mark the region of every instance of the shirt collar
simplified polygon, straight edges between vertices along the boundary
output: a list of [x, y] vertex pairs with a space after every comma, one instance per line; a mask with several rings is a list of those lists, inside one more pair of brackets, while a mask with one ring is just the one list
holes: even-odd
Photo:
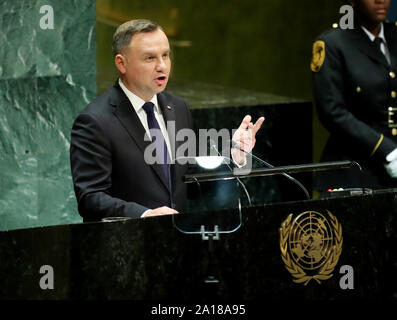
[[[381, 24], [381, 28], [378, 36], [377, 37], [381, 38], [384, 43], [386, 43], [386, 40], [384, 34], [384, 27], [382, 22]], [[361, 26], [362, 28], [370, 39], [372, 41], [374, 41], [376, 37], [363, 26]]]
[[[126, 87], [120, 78], [119, 78], [118, 82], [124, 93], [126, 94], [134, 109], [137, 112], [142, 108], [145, 103], [145, 101], [136, 95]], [[154, 104], [157, 113], [161, 113], [158, 103], [157, 95], [154, 95], [150, 101]]]

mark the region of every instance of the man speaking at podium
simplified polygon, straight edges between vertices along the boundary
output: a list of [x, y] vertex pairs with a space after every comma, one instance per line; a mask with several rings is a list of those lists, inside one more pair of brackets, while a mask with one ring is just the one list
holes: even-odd
[[[175, 131], [192, 128], [192, 121], [189, 109], [184, 100], [164, 91], [171, 71], [170, 48], [167, 37], [160, 26], [148, 20], [130, 20], [119, 26], [113, 37], [113, 51], [119, 75], [115, 85], [88, 105], [77, 117], [72, 128], [71, 137], [70, 159], [75, 192], [78, 203], [78, 211], [85, 221], [95, 221], [108, 217], [130, 217], [134, 218], [173, 214], [184, 211], [186, 207], [186, 187], [182, 180], [186, 170], [185, 166], [177, 163], [169, 164], [172, 157], [171, 149], [178, 147], [178, 141], [174, 147], [167, 131], [166, 124], [170, 121], [175, 124]], [[246, 151], [251, 151], [255, 144], [255, 136], [265, 119], [261, 116], [254, 125], [250, 116], [246, 116], [233, 136], [233, 140]], [[150, 136], [158, 154], [164, 157], [163, 161], [150, 165], [145, 160], [144, 154], [151, 141], [144, 141], [145, 133]], [[245, 153], [233, 148], [232, 157], [241, 166], [245, 159]], [[161, 134], [151, 138], [150, 133], [152, 129], [160, 130]]]

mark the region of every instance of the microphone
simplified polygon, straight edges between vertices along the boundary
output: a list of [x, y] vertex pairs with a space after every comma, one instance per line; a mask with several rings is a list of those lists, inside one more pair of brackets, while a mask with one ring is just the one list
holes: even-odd
[[[237, 149], [243, 152], [252, 157], [266, 166], [270, 168], [274, 168], [274, 166], [262, 159], [256, 156], [252, 153], [245, 150], [240, 147], [235, 141], [231, 140], [232, 149]], [[302, 189], [306, 196], [309, 201], [311, 198], [308, 191], [307, 190], [303, 185], [303, 184], [299, 182], [299, 181], [288, 174], [286, 173], [282, 173], [283, 177], [284, 176], [296, 184]]]
[[[252, 204], [250, 196], [247, 190], [245, 185], [244, 184], [240, 179], [241, 178], [236, 177], [236, 179], [242, 187], [246, 195], [250, 206], [252, 206]], [[216, 145], [215, 143], [211, 138], [210, 141], [209, 141], [211, 145], [210, 147], [214, 150], [215, 150], [218, 155], [218, 156], [222, 156], [219, 151], [216, 147]], [[233, 170], [227, 162], [225, 162], [225, 163], [229, 170], [233, 173]]]

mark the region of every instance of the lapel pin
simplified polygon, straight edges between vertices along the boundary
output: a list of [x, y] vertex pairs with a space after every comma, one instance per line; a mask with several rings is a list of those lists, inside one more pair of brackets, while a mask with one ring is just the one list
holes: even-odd
[[167, 109], [170, 110], [173, 108], [171, 106], [167, 106]]

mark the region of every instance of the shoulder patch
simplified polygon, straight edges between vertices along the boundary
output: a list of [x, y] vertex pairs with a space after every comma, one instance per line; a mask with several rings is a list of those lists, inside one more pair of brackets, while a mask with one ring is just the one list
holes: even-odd
[[319, 72], [324, 62], [325, 58], [325, 42], [320, 40], [317, 40], [313, 45], [312, 59], [311, 66], [311, 70], [314, 72]]

